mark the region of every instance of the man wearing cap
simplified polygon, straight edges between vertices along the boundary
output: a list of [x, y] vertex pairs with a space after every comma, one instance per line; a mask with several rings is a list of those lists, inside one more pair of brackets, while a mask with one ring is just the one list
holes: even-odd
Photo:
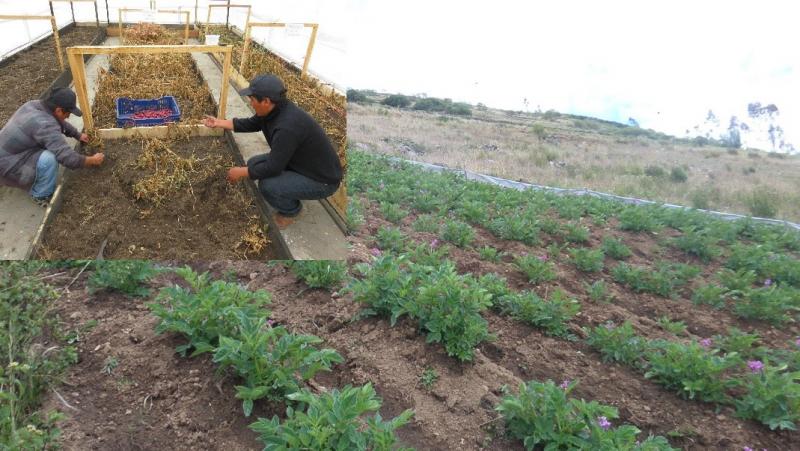
[[71, 169], [94, 166], [98, 166], [103, 162], [104, 154], [98, 153], [92, 156], [85, 156], [73, 151], [62, 135], [69, 136], [86, 143], [90, 139], [65, 120], [72, 114], [82, 117], [82, 112], [76, 107], [76, 95], [68, 88], [59, 88], [51, 91], [46, 99], [28, 101], [19, 108], [0, 131], [0, 185], [8, 185], [28, 190], [34, 201], [43, 206], [48, 204], [56, 186], [58, 162]]
[[255, 113], [252, 117], [223, 120], [207, 116], [204, 123], [207, 127], [228, 129], [237, 132], [263, 132], [271, 152], [249, 158], [247, 166], [230, 168], [227, 177], [232, 184], [246, 177], [258, 181], [259, 190], [269, 204], [277, 210], [275, 218], [279, 228], [286, 227], [302, 210], [301, 200], [322, 199], [335, 193], [343, 177], [343, 171], [337, 153], [322, 127], [307, 113], [286, 98], [286, 88], [279, 78], [270, 74], [263, 74], [254, 78], [247, 89], [240, 91], [241, 96], [247, 96]]

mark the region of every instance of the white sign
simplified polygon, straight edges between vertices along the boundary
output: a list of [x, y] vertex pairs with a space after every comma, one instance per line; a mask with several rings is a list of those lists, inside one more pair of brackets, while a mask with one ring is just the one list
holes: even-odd
[[156, 23], [157, 21], [157, 11], [155, 10], [144, 10], [142, 13], [142, 17], [141, 22]]
[[286, 35], [289, 36], [301, 36], [305, 27], [303, 23], [288, 23], [285, 25]]

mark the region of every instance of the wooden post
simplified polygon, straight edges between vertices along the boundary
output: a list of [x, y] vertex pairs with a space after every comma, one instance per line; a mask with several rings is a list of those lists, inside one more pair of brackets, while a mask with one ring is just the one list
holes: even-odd
[[226, 47], [227, 51], [225, 52], [225, 56], [223, 68], [223, 74], [219, 105], [219, 116], [221, 119], [225, 119], [226, 115], [227, 102], [229, 82], [232, 59], [232, 50], [230, 47]]
[[98, 8], [97, 3], [98, 2], [94, 1], [94, 5], [96, 16], [96, 23], [98, 28], [100, 27], [99, 16]]
[[208, 34], [210, 20], [211, 14], [211, 5], [209, 5], [208, 9], [206, 25], [204, 34]]
[[84, 129], [88, 131], [94, 128], [91, 107], [88, 100], [83, 54], [77, 49], [68, 47], [67, 52], [77, 96], [83, 114], [82, 118], [84, 123]]
[[194, 22], [195, 26], [197, 26], [199, 22], [198, 21], [198, 8], [199, 0], [196, 0], [195, 3], [195, 11]]
[[301, 76], [302, 78], [306, 78], [307, 71], [310, 59], [314, 46], [318, 28], [318, 24], [313, 24], [312, 28], [312, 32], [305, 57], [302, 71]]
[[63, 72], [65, 68], [62, 54], [61, 49], [58, 27], [54, 16], [51, 16], [50, 21], [51, 19], [51, 24], [54, 36], [56, 50], [60, 68]]
[[190, 13], [189, 11], [175, 10], [157, 10], [157, 12], [168, 13], [178, 13], [179, 15], [184, 14], [186, 15], [186, 20], [184, 34], [184, 44], [187, 45], [189, 44], [189, 31]]
[[123, 43], [123, 35], [122, 16], [123, 8], [120, 8], [118, 11], [119, 18], [118, 23], [119, 35], [119, 39], [120, 43]]
[[229, 22], [230, 10], [231, 5], [230, 0], [227, 0], [227, 5], [226, 24], [226, 28], [230, 27], [229, 26]]
[[252, 27], [249, 24], [246, 26], [244, 40], [242, 54], [240, 61], [239, 73], [244, 77], [244, 70], [246, 62], [248, 55], [251, 37], [251, 31]]
[[74, 5], [72, 1], [70, 1], [70, 5], [72, 17], [72, 22], [75, 23]]
[[110, 13], [108, 5], [108, 0], [105, 0], [106, 11], [107, 15], [107, 22], [110, 27]]

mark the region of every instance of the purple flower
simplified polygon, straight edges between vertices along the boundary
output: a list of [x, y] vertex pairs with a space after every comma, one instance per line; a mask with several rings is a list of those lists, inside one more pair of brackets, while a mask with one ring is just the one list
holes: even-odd
[[772, 284], [772, 280], [768, 278], [764, 282], [764, 286], [767, 287], [771, 286]]
[[700, 345], [704, 348], [709, 348], [712, 344], [712, 339], [708, 338], [700, 340]]
[[754, 361], [748, 361], [747, 364], [749, 369], [754, 373], [758, 373], [762, 371], [764, 366], [764, 365], [761, 361], [757, 360], [752, 360]]
[[538, 259], [543, 262], [547, 261], [548, 260], [548, 256], [546, 255], [540, 255], [542, 256], [538, 256]]
[[566, 390], [568, 387], [570, 383], [570, 380], [566, 379], [559, 385], [559, 388]]
[[268, 319], [267, 322], [266, 322], [269, 327], [272, 327], [275, 322], [274, 320], [270, 319]]
[[381, 256], [381, 252], [380, 250], [376, 248], [372, 248], [370, 251], [370, 252], [373, 256], [377, 257]]
[[602, 429], [607, 430], [611, 427], [611, 423], [609, 422], [605, 416], [599, 416], [597, 420], [599, 425]]
[[434, 238], [431, 242], [430, 244], [432, 248], [434, 248], [438, 247], [440, 242], [439, 241], [438, 239]]
[[743, 449], [743, 451], [754, 451], [753, 448], [751, 448], [747, 446], [746, 445]]
[[795, 344], [796, 346], [800, 347], [800, 337], [796, 339]]

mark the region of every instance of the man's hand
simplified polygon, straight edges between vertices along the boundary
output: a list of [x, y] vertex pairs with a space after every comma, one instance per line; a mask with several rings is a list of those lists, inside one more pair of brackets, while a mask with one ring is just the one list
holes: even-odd
[[203, 122], [203, 124], [207, 127], [211, 128], [215, 128], [219, 126], [219, 120], [211, 116], [207, 115], [205, 115]]
[[90, 140], [88, 135], [84, 133], [82, 133], [79, 139], [80, 141], [84, 143], [88, 143], [89, 141]]
[[88, 167], [99, 166], [103, 163], [104, 159], [104, 154], [102, 153], [97, 153], [91, 156], [87, 156], [85, 159], [85, 166]]
[[243, 178], [249, 177], [249, 172], [247, 167], [233, 167], [228, 171], [227, 178], [228, 182], [233, 183], [237, 182]]

